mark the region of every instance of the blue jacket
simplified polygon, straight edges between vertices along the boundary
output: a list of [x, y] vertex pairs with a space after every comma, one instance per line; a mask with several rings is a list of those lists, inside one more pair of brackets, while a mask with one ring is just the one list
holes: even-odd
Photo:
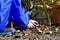
[[23, 28], [26, 28], [29, 22], [29, 18], [30, 12], [25, 10], [22, 4], [21, 5], [21, 0], [0, 0], [0, 30], [4, 29], [8, 23], [10, 19], [11, 20], [15, 22]]

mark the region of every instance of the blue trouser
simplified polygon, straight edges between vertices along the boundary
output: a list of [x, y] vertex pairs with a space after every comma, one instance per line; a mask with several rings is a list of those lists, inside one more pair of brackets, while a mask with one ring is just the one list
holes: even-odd
[[0, 10], [0, 30], [4, 29], [8, 22], [8, 20], [11, 20], [15, 22], [23, 28], [26, 28], [29, 22], [29, 18], [30, 12], [25, 10], [22, 4], [21, 5], [21, 0], [0, 0], [0, 7], [1, 5]]

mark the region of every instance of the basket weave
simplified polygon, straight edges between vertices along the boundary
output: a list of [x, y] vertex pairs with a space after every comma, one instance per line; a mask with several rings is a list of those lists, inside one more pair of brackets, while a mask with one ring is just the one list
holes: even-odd
[[58, 24], [60, 24], [60, 6], [56, 5], [51, 6], [53, 7], [53, 11], [51, 12], [53, 12], [52, 16], [53, 20], [53, 23]]

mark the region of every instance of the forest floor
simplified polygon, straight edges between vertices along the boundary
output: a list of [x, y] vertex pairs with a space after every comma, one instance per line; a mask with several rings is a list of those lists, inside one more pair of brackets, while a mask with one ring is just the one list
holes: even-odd
[[7, 34], [4, 35], [0, 35], [0, 40], [60, 40], [60, 26], [55, 27], [57, 26], [48, 26], [40, 25], [40, 27], [32, 29], [27, 29], [22, 31], [18, 30], [14, 33], [11, 35], [5, 35]]

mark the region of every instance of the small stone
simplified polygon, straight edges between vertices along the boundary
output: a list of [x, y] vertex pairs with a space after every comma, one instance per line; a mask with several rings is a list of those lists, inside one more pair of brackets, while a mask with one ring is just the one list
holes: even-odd
[[18, 33], [21, 31], [19, 30], [15, 31]]

